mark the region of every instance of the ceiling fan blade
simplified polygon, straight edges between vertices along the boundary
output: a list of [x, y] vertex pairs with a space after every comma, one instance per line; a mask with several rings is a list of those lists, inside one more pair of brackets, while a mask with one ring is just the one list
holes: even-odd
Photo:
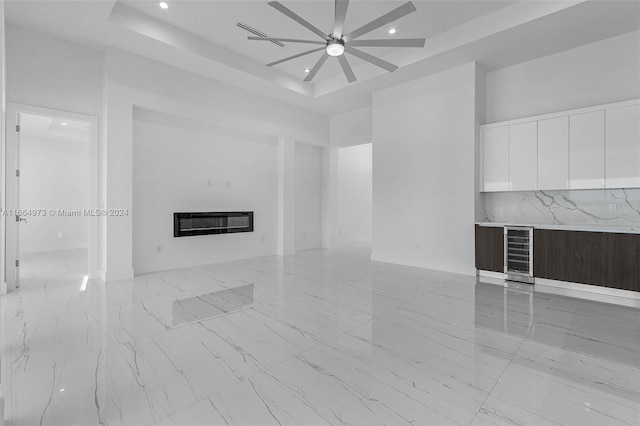
[[306, 78], [305, 77], [304, 81], [311, 81], [328, 58], [330, 56], [325, 52], [310, 71]]
[[352, 46], [359, 46], [382, 47], [424, 47], [425, 43], [425, 38], [416, 38], [414, 39], [382, 39], [360, 40], [355, 40], [348, 43]]
[[261, 37], [259, 37], [249, 36], [248, 38], [249, 40], [268, 41], [275, 41], [295, 43], [317, 44], [322, 45], [326, 45], [326, 42], [321, 41], [309, 40], [294, 39], [286, 38]]
[[417, 10], [416, 9], [412, 2], [409, 1], [395, 9], [346, 35], [342, 38], [346, 43], [354, 39], [385, 25], [409, 14]]
[[282, 59], [268, 64], [265, 65], [267, 66], [273, 66], [284, 62], [304, 56], [318, 51], [325, 50], [325, 46], [320, 48], [314, 49], [307, 51], [288, 57]]
[[349, 53], [386, 70], [391, 72], [395, 71], [398, 67], [388, 62], [376, 57], [357, 49], [345, 45], [345, 51]]
[[272, 1], [267, 4], [271, 6], [282, 13], [294, 20], [311, 31], [315, 33], [324, 39], [328, 41], [329, 37], [316, 27], [292, 11], [280, 3], [276, 1]]
[[349, 2], [349, 0], [335, 0], [335, 19], [334, 23], [333, 36], [338, 39], [342, 37], [343, 28]]
[[339, 61], [345, 75], [349, 83], [351, 83], [357, 80], [349, 63], [345, 55], [341, 55], [339, 56], [338, 57]]

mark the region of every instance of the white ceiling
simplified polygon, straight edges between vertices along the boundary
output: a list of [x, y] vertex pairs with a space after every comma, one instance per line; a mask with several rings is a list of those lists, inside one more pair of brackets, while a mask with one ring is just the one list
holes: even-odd
[[[359, 81], [348, 84], [337, 62], [329, 59], [312, 83], [303, 83], [304, 68], [312, 66], [319, 57], [317, 53], [269, 68], [263, 64], [310, 49], [315, 46], [288, 43], [282, 48], [271, 43], [247, 40], [248, 33], [235, 26], [239, 20], [272, 36], [314, 40], [317, 36], [262, 1], [172, 0], [168, 10], [159, 9], [157, 1], [82, 0], [78, 1], [27, 1], [7, 0], [4, 5], [8, 22], [98, 49], [110, 46], [132, 52], [207, 76], [320, 113], [332, 114], [370, 104], [371, 92], [471, 61], [476, 61], [489, 70], [516, 64], [635, 30], [640, 28], [640, 1], [590, 1], [570, 0], [538, 1], [532, 0], [512, 1], [456, 0], [436, 1], [414, 0], [417, 11], [395, 22], [397, 33], [393, 36], [387, 35], [388, 25], [361, 38], [407, 38], [426, 37], [425, 48], [361, 48], [402, 67], [392, 74], [352, 57], [348, 57]], [[390, 1], [351, 0], [345, 23], [346, 33], [401, 5], [406, 0]], [[283, 4], [328, 33], [332, 27], [334, 1], [297, 1], [281, 0]]]
[[42, 140], [64, 142], [71, 142], [88, 143], [89, 136], [88, 132], [89, 126], [87, 122], [64, 119], [65, 118], [57, 118], [41, 115], [25, 113], [20, 113], [20, 135], [25, 138], [20, 142], [27, 142], [31, 140]]
[[[284, 48], [274, 44], [247, 40], [247, 36], [254, 36], [236, 26], [236, 22], [242, 22], [271, 36], [321, 41], [318, 36], [268, 5], [266, 1], [236, 1], [184, 1], [172, 2], [168, 10], [161, 9], [156, 1], [119, 1], [124, 5], [199, 36], [207, 40], [221, 45], [264, 64], [310, 50], [318, 46], [304, 44], [286, 43]], [[364, 39], [411, 38], [430, 37], [514, 3], [515, 1], [449, 1], [416, 2], [417, 11], [360, 38]], [[390, 1], [352, 1], [349, 6], [344, 29], [345, 34], [369, 22], [403, 4], [406, 0]], [[328, 34], [333, 30], [334, 1], [286, 1], [282, 3]], [[319, 52], [278, 65], [277, 69], [297, 78], [305, 79], [305, 67], [311, 68], [323, 52]], [[336, 58], [327, 62], [314, 80], [319, 81], [328, 77], [338, 75], [345, 78]], [[370, 53], [381, 58], [400, 49], [398, 48], [362, 48]], [[349, 60], [354, 68], [361, 66], [374, 67], [351, 55]], [[391, 37], [387, 30], [393, 26], [398, 32]]]

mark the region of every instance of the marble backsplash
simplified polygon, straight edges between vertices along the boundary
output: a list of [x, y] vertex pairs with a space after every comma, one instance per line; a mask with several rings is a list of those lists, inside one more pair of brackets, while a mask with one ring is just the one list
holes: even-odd
[[485, 221], [494, 222], [532, 224], [574, 224], [632, 226], [640, 225], [640, 189], [599, 189], [595, 190], [532, 191], [514, 192], [484, 193], [485, 209]]

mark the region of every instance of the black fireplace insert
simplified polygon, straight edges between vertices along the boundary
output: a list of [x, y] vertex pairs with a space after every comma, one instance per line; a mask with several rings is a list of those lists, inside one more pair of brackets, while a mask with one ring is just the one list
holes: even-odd
[[253, 212], [192, 212], [190, 213], [174, 213], [174, 237], [178, 237], [199, 235], [218, 234], [245, 232], [253, 232]]

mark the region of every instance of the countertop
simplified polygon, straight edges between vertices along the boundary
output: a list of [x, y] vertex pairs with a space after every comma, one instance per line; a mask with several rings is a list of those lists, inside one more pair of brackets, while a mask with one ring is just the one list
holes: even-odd
[[573, 231], [607, 232], [616, 233], [625, 233], [640, 234], [640, 224], [635, 226], [615, 225], [604, 225], [600, 224], [596, 225], [582, 224], [545, 224], [523, 223], [511, 223], [489, 222], [476, 222], [476, 225], [492, 227], [517, 226], [525, 226], [540, 229], [562, 230]]

